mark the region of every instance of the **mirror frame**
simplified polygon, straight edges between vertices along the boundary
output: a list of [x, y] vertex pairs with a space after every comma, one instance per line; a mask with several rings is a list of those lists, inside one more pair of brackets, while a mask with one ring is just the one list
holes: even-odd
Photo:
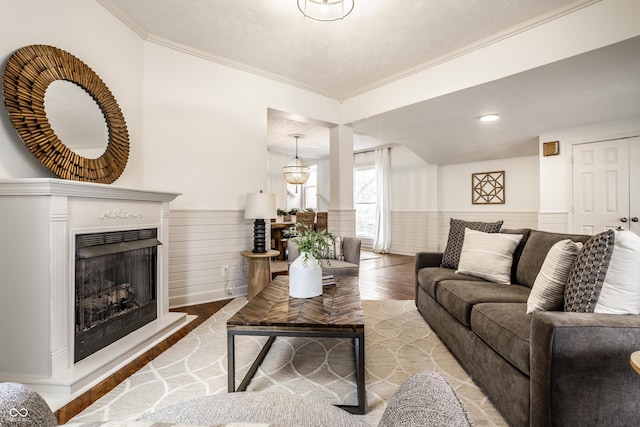
[[[34, 156], [57, 176], [64, 179], [110, 184], [121, 175], [127, 164], [129, 153], [129, 137], [124, 117], [116, 100], [106, 85], [92, 69], [75, 56], [63, 50], [48, 45], [30, 45], [17, 50], [8, 60], [3, 77], [3, 95], [9, 117], [19, 136]], [[76, 84], [82, 88], [95, 100], [105, 117], [108, 131], [108, 145], [102, 156], [93, 159], [80, 156], [70, 149], [60, 140], [51, 127], [44, 108], [44, 98], [47, 87], [56, 80], [65, 80]]]

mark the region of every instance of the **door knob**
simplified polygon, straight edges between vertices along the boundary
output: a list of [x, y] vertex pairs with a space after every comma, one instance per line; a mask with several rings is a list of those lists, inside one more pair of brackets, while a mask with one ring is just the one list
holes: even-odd
[[632, 217], [631, 220], [633, 222], [638, 222], [639, 220], [639, 218], [637, 217]]
[[619, 219], [621, 220], [620, 221], [624, 223], [626, 223], [628, 220], [628, 218], [624, 217]]

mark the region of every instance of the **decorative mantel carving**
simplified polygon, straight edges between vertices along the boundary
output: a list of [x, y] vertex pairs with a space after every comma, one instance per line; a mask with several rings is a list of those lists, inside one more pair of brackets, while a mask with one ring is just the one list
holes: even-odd
[[137, 219], [145, 217], [139, 210], [133, 210], [126, 208], [116, 208], [112, 209], [109, 209], [97, 218], [101, 220], [112, 219]]

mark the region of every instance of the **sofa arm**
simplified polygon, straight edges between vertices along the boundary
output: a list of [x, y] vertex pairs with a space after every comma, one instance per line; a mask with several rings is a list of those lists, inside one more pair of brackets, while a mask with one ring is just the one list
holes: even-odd
[[640, 348], [640, 315], [615, 315], [586, 313], [540, 312], [533, 315], [531, 325], [530, 358], [531, 426], [541, 426], [640, 425], [640, 377], [630, 365], [630, 355]]
[[418, 272], [421, 268], [430, 267], [437, 267], [441, 266], [443, 253], [439, 252], [417, 252], [414, 259], [415, 273], [416, 277]]

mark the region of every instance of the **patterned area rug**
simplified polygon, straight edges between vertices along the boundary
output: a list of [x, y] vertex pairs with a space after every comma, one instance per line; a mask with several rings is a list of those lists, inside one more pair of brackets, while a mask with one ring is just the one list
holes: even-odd
[[[359, 417], [372, 426], [377, 425], [388, 400], [401, 383], [413, 373], [423, 370], [432, 370], [441, 373], [452, 385], [466, 406], [475, 424], [479, 426], [507, 426], [505, 421], [418, 313], [413, 301], [368, 301], [363, 301], [365, 319], [367, 414]], [[247, 302], [245, 298], [237, 298], [177, 343], [74, 418], [70, 422], [133, 420], [145, 414], [191, 398], [227, 392], [226, 320]], [[247, 389], [253, 391], [269, 390], [300, 394], [336, 403], [356, 404], [353, 347], [351, 341], [335, 339], [278, 338]], [[236, 336], [237, 384], [242, 379], [267, 338]]]

